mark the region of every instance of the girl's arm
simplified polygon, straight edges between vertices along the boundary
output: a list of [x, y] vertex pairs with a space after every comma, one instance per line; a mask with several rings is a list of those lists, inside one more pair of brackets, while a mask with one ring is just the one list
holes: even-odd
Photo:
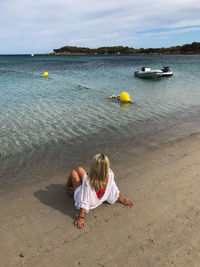
[[133, 206], [133, 204], [131, 200], [123, 198], [121, 194], [119, 192], [119, 195], [118, 200], [124, 205], [129, 206]]
[[85, 225], [84, 218], [86, 210], [82, 208], [81, 207], [78, 218], [74, 223], [74, 225], [78, 227], [80, 229], [82, 229]]

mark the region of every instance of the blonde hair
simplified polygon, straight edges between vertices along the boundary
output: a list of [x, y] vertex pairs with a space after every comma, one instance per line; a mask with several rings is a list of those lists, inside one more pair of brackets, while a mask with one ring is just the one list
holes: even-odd
[[88, 181], [90, 185], [91, 186], [95, 188], [95, 190], [100, 190], [106, 186], [106, 177], [107, 179], [110, 164], [109, 160], [107, 156], [103, 154], [96, 154], [92, 159], [90, 165], [90, 170], [88, 176]]

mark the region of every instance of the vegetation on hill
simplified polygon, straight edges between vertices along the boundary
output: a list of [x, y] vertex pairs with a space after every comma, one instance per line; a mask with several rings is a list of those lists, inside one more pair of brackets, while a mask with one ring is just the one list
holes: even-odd
[[151, 48], [145, 49], [143, 48], [137, 49], [130, 47], [117, 46], [109, 47], [101, 47], [93, 49], [89, 48], [72, 46], [67, 46], [61, 47], [60, 49], [56, 49], [52, 50], [55, 52], [49, 54], [52, 55], [60, 55], [67, 54], [65, 55], [76, 54], [133, 54], [137, 53], [138, 54], [143, 53], [141, 54], [147, 53], [145, 54], [154, 53], [175, 54], [200, 54], [200, 42], [194, 42], [191, 44], [186, 44], [182, 46], [174, 46], [167, 48], [161, 47], [163, 48]]

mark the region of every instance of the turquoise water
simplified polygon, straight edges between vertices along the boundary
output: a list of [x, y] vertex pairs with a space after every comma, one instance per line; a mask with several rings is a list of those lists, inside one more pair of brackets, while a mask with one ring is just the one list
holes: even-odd
[[[20, 179], [20, 174], [23, 170], [33, 172], [33, 168], [39, 170], [44, 167], [48, 169], [48, 164], [57, 168], [65, 162], [72, 162], [78, 154], [83, 155], [85, 151], [93, 155], [101, 146], [105, 151], [108, 146], [115, 147], [127, 142], [137, 142], [157, 133], [186, 121], [189, 122], [194, 121], [194, 127], [198, 123], [200, 107], [200, 55], [169, 55], [91, 56], [26, 56], [0, 56], [0, 147], [1, 165], [0, 169], [1, 181], [10, 183], [11, 179], [15, 180]], [[149, 80], [140, 79], [133, 76], [134, 71], [144, 66], [154, 69], [160, 69], [164, 66], [169, 66], [174, 73], [173, 77]], [[113, 94], [118, 95], [123, 91], [127, 91], [136, 103], [130, 104], [122, 104], [116, 100], [110, 100], [109, 96]], [[49, 74], [49, 79], [40, 77], [46, 70]], [[84, 85], [90, 88], [85, 90]], [[83, 87], [77, 87], [79, 83]], [[190, 132], [192, 126], [189, 124]]]

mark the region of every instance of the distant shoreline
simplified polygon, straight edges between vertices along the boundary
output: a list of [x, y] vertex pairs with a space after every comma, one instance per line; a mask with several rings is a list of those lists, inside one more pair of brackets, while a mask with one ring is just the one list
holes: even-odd
[[162, 54], [166, 55], [189, 54], [189, 55], [196, 54], [200, 54], [200, 42], [193, 42], [193, 43], [180, 46], [175, 46], [167, 48], [161, 47], [163, 48], [146, 48], [148, 49], [141, 48], [137, 49], [132, 47], [125, 46], [98, 47], [100, 48], [77, 47], [75, 46], [65, 46], [58, 49], [53, 49], [53, 52], [45, 54], [46, 55], [104, 55], [110, 54], [113, 55], [121, 55], [142, 54]]
[[159, 55], [163, 54], [161, 55], [200, 55], [200, 52], [197, 53], [192, 51], [188, 51], [190, 52], [184, 52], [186, 53], [180, 52], [172, 52], [156, 53], [157, 52], [153, 53], [134, 53], [128, 54], [124, 53], [124, 54], [123, 53], [117, 54], [108, 54], [110, 53], [104, 54], [106, 53], [102, 54], [98, 54], [94, 53], [95, 54], [87, 53], [71, 53], [67, 52], [59, 53], [51, 52], [53, 53], [46, 53], [42, 55], [51, 56], [61, 56], [65, 55], [70, 56], [78, 55], [82, 56], [87, 55], [85, 56], [90, 55], [157, 55], [157, 54]]

